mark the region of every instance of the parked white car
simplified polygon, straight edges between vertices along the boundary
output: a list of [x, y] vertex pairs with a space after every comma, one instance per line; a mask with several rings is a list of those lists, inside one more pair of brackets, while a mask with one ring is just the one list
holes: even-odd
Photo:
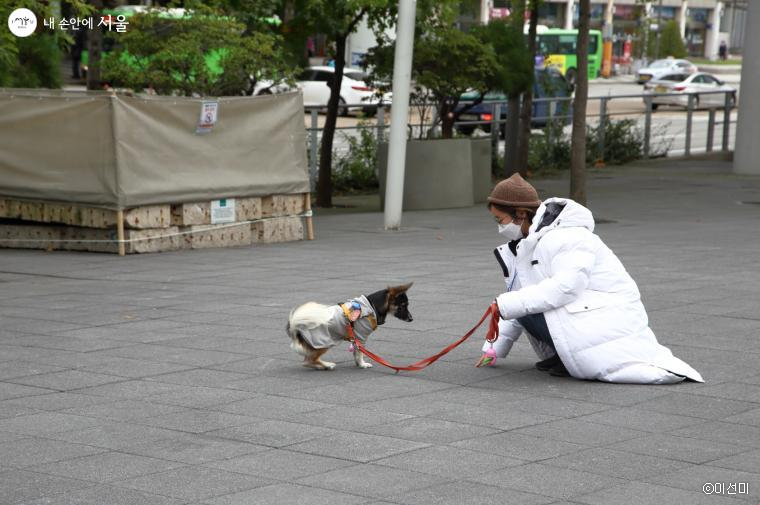
[[687, 60], [681, 59], [667, 58], [654, 61], [647, 67], [640, 69], [637, 74], [637, 83], [643, 84], [652, 80], [656, 80], [667, 74], [678, 73], [690, 74], [698, 72], [698, 68], [692, 63]]
[[[687, 107], [689, 94], [695, 94], [693, 101], [694, 108], [709, 106], [724, 107], [727, 93], [731, 108], [736, 105], [736, 89], [726, 84], [711, 74], [703, 73], [688, 74], [680, 73], [674, 73], [665, 75], [656, 80], [651, 81], [645, 84], [644, 92], [652, 96], [652, 109], [656, 110], [661, 105], [671, 105]], [[705, 92], [720, 92], [724, 93], [707, 93]]]
[[[367, 76], [361, 69], [345, 68], [341, 86], [339, 115], [347, 115], [350, 110], [362, 110], [370, 115], [375, 113], [379, 104], [391, 104], [392, 93], [381, 94], [367, 84]], [[335, 71], [334, 67], [324, 66], [313, 66], [305, 69], [297, 78], [297, 86], [303, 91], [304, 106], [319, 106], [326, 107], [330, 96], [330, 90], [328, 83]]]

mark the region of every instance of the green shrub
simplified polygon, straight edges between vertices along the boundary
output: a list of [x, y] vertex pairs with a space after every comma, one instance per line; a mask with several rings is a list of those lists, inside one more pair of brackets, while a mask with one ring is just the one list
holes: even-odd
[[643, 155], [644, 145], [644, 134], [633, 119], [624, 119], [619, 121], [606, 120], [604, 130], [604, 151], [600, 153], [599, 136], [602, 125], [592, 126], [587, 127], [586, 148], [587, 152], [586, 157], [588, 163], [592, 164], [599, 159], [606, 164], [617, 165], [640, 159]]
[[344, 152], [335, 151], [332, 178], [335, 191], [342, 193], [356, 193], [373, 191], [379, 189], [379, 183], [376, 171], [377, 141], [375, 130], [365, 122], [359, 122], [359, 136], [345, 135], [348, 146], [348, 151]]
[[32, 88], [60, 88], [62, 83], [60, 74], [61, 54], [56, 37], [52, 35], [34, 34], [36, 35], [24, 38], [17, 38], [16, 43], [18, 52], [16, 60], [10, 58], [10, 66], [0, 65], [0, 86], [5, 87]]

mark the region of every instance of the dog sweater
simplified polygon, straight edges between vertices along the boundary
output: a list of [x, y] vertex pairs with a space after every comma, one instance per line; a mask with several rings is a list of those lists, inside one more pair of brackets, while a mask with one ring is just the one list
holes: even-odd
[[[333, 347], [346, 339], [348, 321], [341, 305], [334, 305], [327, 308], [331, 313], [331, 317], [327, 324], [312, 328], [296, 325], [295, 328], [313, 348], [320, 349]], [[363, 296], [345, 302], [349, 304], [356, 301], [360, 306], [360, 315], [353, 325], [355, 337], [364, 343], [377, 326], [375, 313], [367, 298]]]

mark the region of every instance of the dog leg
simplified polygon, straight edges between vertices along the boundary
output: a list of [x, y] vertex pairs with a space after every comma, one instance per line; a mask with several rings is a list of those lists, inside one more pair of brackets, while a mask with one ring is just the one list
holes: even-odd
[[321, 360], [321, 356], [327, 352], [327, 349], [315, 349], [313, 352], [306, 356], [303, 366], [320, 370], [332, 370], [336, 367], [335, 363], [324, 361]]
[[364, 354], [356, 348], [354, 350], [354, 357], [356, 366], [363, 369], [372, 368], [373, 366], [372, 364], [364, 361]]

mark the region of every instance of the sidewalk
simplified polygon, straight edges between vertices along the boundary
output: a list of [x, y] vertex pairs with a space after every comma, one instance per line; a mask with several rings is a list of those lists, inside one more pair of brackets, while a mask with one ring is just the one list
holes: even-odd
[[[485, 207], [405, 213], [402, 232], [383, 232], [380, 212], [316, 214], [316, 241], [238, 249], [204, 250], [126, 257], [79, 253], [0, 250], [0, 505], [68, 505], [509, 504], [740, 504], [760, 501], [760, 317], [758, 311], [760, 231], [760, 177], [731, 176], [728, 163], [669, 161], [596, 171], [588, 180], [589, 205], [599, 221], [596, 231], [619, 256], [638, 283], [655, 333], [674, 353], [700, 371], [708, 383], [667, 386], [616, 385], [556, 378], [532, 369], [536, 358], [526, 340], [518, 341], [511, 356], [489, 369], [474, 368], [484, 331], [423, 372], [394, 374], [385, 369], [358, 370], [343, 347], [327, 354], [339, 367], [331, 373], [302, 369], [283, 329], [292, 306], [308, 300], [336, 302], [398, 282], [415, 281], [409, 295], [414, 323], [391, 320], [370, 339], [368, 347], [393, 362], [409, 363], [438, 351], [470, 328], [504, 286], [491, 251], [501, 241]], [[567, 180], [536, 180], [541, 197], [567, 194]]]

